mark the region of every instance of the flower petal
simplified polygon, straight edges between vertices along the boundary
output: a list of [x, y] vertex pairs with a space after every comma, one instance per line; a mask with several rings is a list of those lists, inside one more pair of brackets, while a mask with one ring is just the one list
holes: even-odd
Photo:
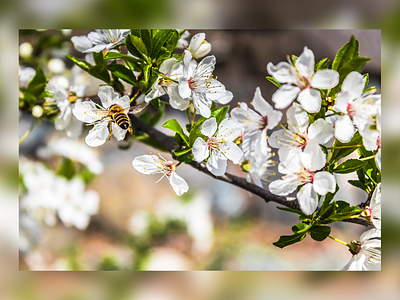
[[73, 139], [77, 139], [81, 133], [82, 131], [82, 123], [76, 119], [77, 118], [71, 116], [70, 122], [67, 128], [66, 129], [66, 133], [69, 138]]
[[333, 138], [334, 134], [334, 130], [331, 124], [325, 120], [321, 118], [317, 119], [313, 124], [312, 123], [308, 129], [308, 135], [309, 139], [314, 139], [317, 143], [321, 144], [325, 144]]
[[235, 140], [241, 133], [243, 128], [243, 126], [234, 119], [232, 118], [226, 118], [220, 123], [218, 131], [216, 136], [219, 138], [223, 138], [225, 141], [229, 141], [231, 142]]
[[268, 128], [271, 129], [275, 127], [279, 122], [281, 120], [282, 114], [281, 112], [274, 110], [272, 106], [262, 97], [261, 91], [259, 87], [257, 87], [252, 101], [255, 109], [257, 111], [263, 116], [267, 116], [268, 118]]
[[308, 170], [315, 171], [323, 168], [325, 165], [327, 158], [325, 154], [318, 143], [315, 141], [310, 140], [312, 141], [309, 141], [305, 148], [302, 157], [301, 155], [301, 160], [303, 164]]
[[202, 116], [206, 118], [208, 118], [211, 116], [211, 112], [210, 108], [211, 104], [211, 101], [207, 99], [200, 93], [192, 93], [193, 104], [197, 112]]
[[132, 166], [138, 171], [143, 174], [151, 175], [156, 173], [160, 173], [160, 168], [162, 168], [162, 164], [159, 157], [155, 155], [143, 155], [141, 156], [135, 157], [133, 161], [132, 162]]
[[234, 164], [238, 164], [242, 162], [244, 158], [244, 154], [243, 152], [235, 143], [231, 142], [227, 142], [224, 146], [220, 148], [220, 149], [226, 157], [227, 158], [233, 162]]
[[91, 123], [97, 120], [102, 118], [102, 117], [95, 112], [99, 110], [98, 108], [97, 110], [95, 103], [91, 101], [82, 101], [78, 99], [72, 111], [73, 114], [79, 121], [87, 123]]
[[298, 70], [301, 76], [308, 78], [310, 78], [314, 71], [315, 60], [313, 52], [305, 46], [303, 51], [296, 61], [295, 64], [296, 69]]
[[315, 211], [318, 206], [318, 198], [317, 194], [314, 190], [313, 188], [313, 184], [309, 183], [307, 183], [298, 191], [297, 196], [298, 201], [301, 209], [306, 215], [310, 215]]
[[282, 85], [274, 94], [273, 93], [272, 100], [275, 104], [275, 108], [279, 109], [283, 109], [289, 106], [297, 96], [300, 92], [300, 88], [288, 84], [284, 84], [286, 85]]
[[347, 75], [347, 76], [344, 80], [342, 86], [342, 92], [346, 92], [350, 94], [350, 96], [351, 100], [355, 99], [362, 95], [364, 88], [365, 84], [365, 80], [361, 74], [355, 71], [354, 71]]
[[216, 131], [218, 126], [215, 117], [213, 117], [205, 121], [204, 122], [202, 126], [201, 133], [206, 136], [208, 137], [212, 137]]
[[189, 187], [185, 180], [174, 172], [172, 172], [170, 176], [168, 178], [170, 183], [173, 188], [173, 189], [178, 196], [180, 196], [188, 191]]
[[113, 87], [109, 86], [102, 86], [99, 88], [98, 95], [104, 108], [108, 108], [114, 103], [116, 98], [117, 98], [118, 100], [119, 96], [114, 90]]
[[315, 113], [319, 111], [321, 107], [321, 96], [319, 91], [315, 89], [311, 88], [306, 88], [299, 93], [298, 100], [303, 108], [305, 110], [310, 113]]
[[288, 109], [286, 114], [287, 118], [287, 122], [290, 130], [295, 133], [301, 134], [305, 134], [307, 130], [307, 128], [309, 124], [309, 118], [307, 112], [297, 103], [293, 103], [293, 105]]
[[169, 58], [162, 63], [159, 68], [159, 72], [163, 74], [168, 74], [171, 70], [172, 68], [177, 62], [176, 58]]
[[229, 91], [226, 90], [225, 93], [225, 95], [220, 97], [220, 98], [213, 100], [214, 102], [224, 105], [230, 102], [233, 98], [233, 93]]
[[208, 160], [207, 163], [207, 168], [213, 175], [218, 176], [222, 176], [226, 172], [227, 162], [226, 158], [218, 151], [212, 151], [211, 155]]
[[85, 139], [85, 141], [88, 145], [92, 147], [96, 147], [104, 144], [109, 135], [108, 124], [108, 122], [101, 122], [103, 123], [96, 124], [89, 132]]
[[318, 89], [329, 89], [335, 87], [339, 82], [339, 74], [337, 71], [333, 70], [325, 69], [327, 70], [320, 70], [315, 73], [311, 81], [311, 86]]
[[345, 116], [338, 116], [335, 125], [335, 137], [340, 141], [343, 143], [346, 143], [350, 141], [353, 136], [355, 132], [355, 129], [353, 124], [349, 116], [347, 115], [343, 115]]
[[368, 240], [377, 238], [381, 238], [381, 231], [375, 228], [373, 228], [369, 230], [364, 232], [361, 236], [360, 238], [360, 242], [363, 243], [367, 241]]
[[179, 93], [178, 88], [177, 86], [173, 86], [168, 88], [169, 101], [172, 108], [180, 110], [185, 110], [189, 107], [190, 103], [190, 100], [182, 98]]
[[193, 155], [195, 160], [198, 162], [202, 162], [204, 160], [209, 157], [209, 150], [207, 146], [207, 143], [200, 137], [198, 137], [195, 141], [193, 145], [192, 152]]
[[75, 36], [71, 37], [71, 40], [74, 45], [75, 49], [81, 52], [82, 52], [88, 49], [92, 48], [93, 45], [86, 35], [83, 35], [79, 36]]
[[270, 75], [275, 78], [278, 82], [283, 83], [295, 83], [296, 81], [296, 75], [295, 77], [296, 72], [295, 68], [288, 63], [286, 62], [282, 62], [278, 63], [275, 67], [270, 61], [267, 66], [267, 70]]
[[298, 181], [298, 176], [291, 174], [286, 176], [285, 175], [284, 179], [275, 180], [270, 183], [268, 188], [270, 192], [276, 195], [280, 195], [285, 196], [296, 190], [297, 186], [302, 183]]
[[127, 130], [125, 130], [121, 128], [115, 123], [113, 122], [112, 124], [113, 134], [115, 138], [119, 141], [123, 140], [125, 138]]
[[332, 193], [335, 192], [336, 186], [336, 181], [334, 175], [325, 171], [321, 171], [323, 172], [318, 172], [314, 175], [313, 186], [314, 190], [320, 195], [324, 195], [328, 193], [328, 192]]

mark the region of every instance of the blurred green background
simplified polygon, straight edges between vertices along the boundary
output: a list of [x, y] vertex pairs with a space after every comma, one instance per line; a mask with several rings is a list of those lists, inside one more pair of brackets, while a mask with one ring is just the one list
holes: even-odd
[[[399, 48], [400, 8], [397, 1], [365, 1], [362, 5], [357, 1], [338, 1], [328, 4], [312, 0], [307, 5], [290, 0], [285, 7], [257, 0], [254, 5], [245, 5], [240, 2], [222, 1], [218, 2], [168, 1], [133, 1], [129, 4], [116, 1], [80, 1], [80, 2], [48, 1], [20, 1], [2, 3], [1, 36], [4, 43], [1, 49], [1, 88], [2, 92], [1, 105], [1, 169], [2, 233], [2, 264], [7, 271], [2, 274], [2, 298], [21, 299], [91, 299], [111, 298], [136, 299], [189, 299], [263, 299], [269, 296], [275, 299], [312, 298], [316, 296], [350, 298], [361, 296], [366, 299], [381, 297], [387, 299], [394, 299], [399, 296], [399, 260], [398, 256], [399, 236], [399, 219], [397, 215], [399, 208], [399, 152], [400, 140], [399, 97], [400, 61]], [[371, 274], [317, 273], [240, 273], [224, 272], [212, 273], [206, 272], [141, 274], [62, 274], [58, 273], [34, 274], [16, 272], [18, 259], [16, 250], [18, 238], [17, 193], [18, 113], [15, 107], [17, 95], [18, 28], [112, 28], [148, 27], [157, 28], [263, 28], [267, 29], [296, 28], [310, 29], [335, 28], [382, 29], [382, 85], [384, 125], [383, 154], [384, 175], [383, 184], [384, 206], [383, 271]]]

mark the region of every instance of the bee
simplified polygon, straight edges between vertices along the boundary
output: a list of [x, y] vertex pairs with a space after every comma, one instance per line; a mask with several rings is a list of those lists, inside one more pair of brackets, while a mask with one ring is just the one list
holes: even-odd
[[[125, 109], [121, 106], [117, 104], [112, 104], [108, 109], [108, 113], [105, 117], [110, 119], [110, 123], [112, 122], [118, 125], [121, 129], [126, 130], [131, 134], [133, 134], [132, 131], [132, 127], [130, 119], [128, 115], [128, 114], [132, 113], [134, 114], [138, 113], [144, 109], [144, 108], [149, 104], [145, 102], [140, 104], [139, 104], [132, 107], [125, 108]], [[110, 132], [109, 139], [111, 138], [113, 131], [111, 124], [110, 125]]]

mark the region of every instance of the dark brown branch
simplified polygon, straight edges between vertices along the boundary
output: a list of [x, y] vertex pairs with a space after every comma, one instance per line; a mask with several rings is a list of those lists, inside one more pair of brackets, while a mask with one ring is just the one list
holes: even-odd
[[[266, 202], [274, 202], [292, 209], [300, 210], [299, 204], [297, 200], [288, 201], [285, 197], [275, 195], [266, 190], [248, 182], [243, 178], [227, 173], [222, 176], [216, 176], [210, 173], [204, 164], [193, 161], [189, 164], [194, 168], [216, 179], [224, 181], [239, 187], [256, 195], [261, 197]], [[163, 133], [133, 115], [130, 115], [132, 124], [136, 129], [145, 133], [151, 138], [166, 148], [174, 158], [176, 158], [174, 151], [179, 148], [174, 138]], [[356, 219], [346, 219], [345, 222], [355, 223], [366, 226], [371, 225], [371, 223], [363, 219], [358, 218]]]

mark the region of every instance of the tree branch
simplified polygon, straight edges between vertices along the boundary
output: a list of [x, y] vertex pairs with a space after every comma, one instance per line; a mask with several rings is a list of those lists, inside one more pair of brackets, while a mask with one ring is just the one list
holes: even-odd
[[[201, 172], [202, 172], [218, 180], [224, 181], [233, 185], [237, 186], [262, 198], [266, 202], [274, 202], [292, 209], [301, 210], [297, 199], [295, 200], [289, 201], [284, 197], [275, 195], [266, 190], [248, 182], [243, 178], [227, 173], [222, 176], [215, 176], [209, 172], [204, 163], [199, 163], [193, 160], [189, 165]], [[174, 138], [163, 133], [158, 130], [137, 117], [130, 114], [129, 116], [133, 125], [136, 129], [145, 133], [152, 139], [167, 149], [175, 159], [176, 158], [174, 151], [179, 148]], [[347, 219], [342, 221], [354, 223], [366, 226], [371, 225], [371, 223], [363, 219], [358, 218], [356, 219]]]

